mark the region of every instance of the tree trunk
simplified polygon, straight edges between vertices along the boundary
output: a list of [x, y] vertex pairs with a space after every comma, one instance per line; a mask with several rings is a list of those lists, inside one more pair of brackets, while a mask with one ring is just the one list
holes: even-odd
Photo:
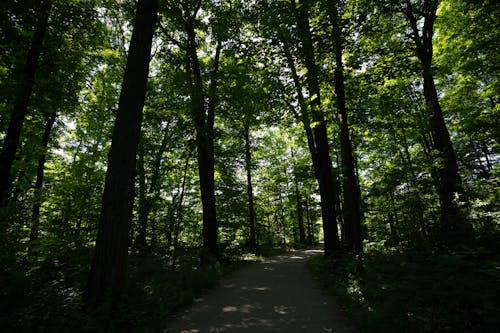
[[425, 0], [423, 14], [424, 22], [421, 33], [410, 0], [407, 0], [404, 12], [411, 27], [416, 48], [416, 53], [421, 65], [425, 103], [432, 140], [432, 146], [440, 162], [437, 171], [438, 180], [437, 185], [437, 191], [440, 199], [441, 217], [441, 238], [445, 241], [454, 241], [458, 238], [465, 240], [471, 236], [471, 231], [457, 205], [455, 199], [463, 199], [463, 189], [457, 161], [450, 136], [443, 116], [433, 76], [432, 64], [433, 48], [432, 40], [434, 32], [433, 28], [439, 1], [431, 0]]
[[251, 168], [251, 148], [250, 143], [249, 122], [245, 119], [244, 125], [245, 145], [245, 165], [247, 176], [247, 185], [248, 207], [248, 213], [249, 231], [250, 231], [248, 243], [249, 243], [250, 250], [255, 251], [256, 247], [255, 217], [254, 200], [252, 183]]
[[44, 179], [44, 171], [46, 159], [46, 155], [51, 132], [57, 116], [55, 112], [47, 116], [46, 121], [44, 132], [42, 138], [42, 143], [41, 147], [42, 151], [38, 158], [37, 173], [36, 180], [34, 186], [34, 200], [32, 208], [32, 214], [30, 236], [30, 253], [33, 249], [33, 244], [38, 238], [39, 228], [40, 210], [42, 199], [42, 190]]
[[[325, 144], [324, 140], [327, 140], [326, 131], [326, 125], [323, 124], [323, 128], [318, 128], [312, 129], [308, 108], [302, 93], [302, 89], [293, 63], [291, 56], [287, 56], [298, 96], [299, 104], [301, 108], [301, 119], [304, 125], [305, 130], [316, 179], [320, 188], [321, 206], [323, 225], [322, 223], [325, 240], [325, 254], [329, 254], [335, 250], [340, 249], [340, 244], [338, 236], [337, 223], [336, 219], [337, 215], [336, 185], [332, 172], [327, 142], [326, 153], [325, 155]], [[317, 147], [323, 147], [321, 155]], [[285, 45], [285, 54], [287, 48]], [[299, 118], [297, 113], [295, 117]], [[317, 131], [318, 135], [314, 135]]]
[[141, 143], [139, 147], [138, 174], [139, 178], [139, 232], [134, 245], [138, 248], [145, 248], [148, 246], [146, 238], [147, 234], [147, 228], [149, 221], [149, 214], [154, 204], [159, 199], [158, 183], [161, 165], [161, 161], [167, 145], [170, 135], [168, 123], [163, 132], [163, 137], [159, 148], [155, 155], [152, 167], [152, 174], [148, 190], [146, 184], [146, 180], [144, 160], [144, 150]]
[[0, 156], [0, 206], [7, 204], [12, 185], [12, 179], [11, 170], [19, 144], [20, 137], [27, 111], [35, 80], [35, 76], [46, 30], [47, 30], [48, 22], [52, 5], [52, 1], [48, 0], [40, 0], [39, 14], [31, 44], [24, 67], [22, 81], [20, 82], [18, 91], [11, 114], [11, 116]]
[[312, 136], [314, 140], [314, 150], [310, 153], [315, 156], [316, 163], [313, 162], [314, 168], [320, 191], [324, 238], [324, 249], [327, 256], [340, 248], [336, 218], [337, 213], [335, 207], [335, 183], [329, 149], [326, 123], [321, 108], [320, 88], [318, 78], [319, 77], [318, 68], [315, 62], [315, 58], [309, 22], [309, 2], [305, 0], [300, 1], [297, 7], [294, 0], [291, 0], [291, 4], [296, 14], [298, 35], [302, 43], [301, 52], [307, 71], [306, 81], [308, 86], [310, 103], [309, 103], [312, 122], [308, 127], [305, 123], [306, 128], [312, 126]]
[[305, 203], [306, 207], [306, 213], [307, 227], [307, 231], [308, 243], [313, 244], [315, 241], [314, 232], [314, 228], [309, 205], [309, 199], [306, 199]]
[[481, 151], [483, 152], [487, 167], [487, 172], [491, 172], [493, 168], [493, 166], [490, 160], [489, 155], [488, 149], [486, 144], [483, 142], [479, 143], [479, 144], [481, 147]]
[[[335, 189], [336, 202], [335, 200], [337, 216], [337, 221], [340, 231], [340, 241], [345, 244], [346, 240], [345, 229], [344, 212], [344, 208], [343, 189], [337, 181]], [[341, 159], [338, 151], [334, 151], [336, 165], [341, 166]], [[335, 147], [337, 144], [334, 137], [334, 143]]]
[[292, 160], [294, 164], [294, 181], [295, 191], [296, 203], [297, 215], [299, 234], [299, 242], [302, 244], [306, 243], [306, 239], [304, 226], [304, 222], [302, 204], [299, 187], [297, 173], [295, 169], [296, 169], [294, 156], [294, 151], [292, 147], [291, 150], [291, 154]]
[[286, 245], [286, 241], [285, 218], [284, 209], [285, 211], [283, 200], [283, 192], [281, 188], [281, 184], [279, 184], [278, 198], [279, 204], [279, 215], [277, 218], [278, 233], [280, 237], [280, 246], [285, 247]]
[[156, 24], [158, 5], [157, 0], [138, 0], [133, 29], [121, 91], [118, 110], [112, 137], [112, 143], [108, 157], [108, 162], [96, 245], [84, 297], [84, 309], [88, 312], [106, 310], [108, 305], [113, 309], [117, 309], [120, 304], [125, 285], [126, 269], [126, 260], [128, 255], [129, 235], [134, 197], [134, 184], [137, 148], [139, 142], [142, 119], [142, 111], [145, 99], [152, 40]]
[[146, 195], [146, 182], [144, 154], [144, 143], [140, 141], [138, 149], [137, 174], [139, 181], [138, 214], [139, 230], [136, 238], [134, 242], [134, 246], [138, 249], [145, 249], [147, 245], [146, 237], [147, 221], [149, 213], [149, 201]]
[[187, 171], [189, 166], [189, 162], [191, 157], [191, 150], [189, 150], [184, 166], [183, 175], [181, 186], [179, 190], [179, 201], [177, 206], [175, 222], [174, 233], [173, 253], [172, 258], [172, 265], [174, 268], [176, 263], [177, 257], [177, 252], [181, 225], [182, 219], [182, 215], [183, 201], [185, 193], [185, 187], [187, 176]]
[[[398, 211], [396, 207], [395, 200], [393, 195], [391, 192], [388, 193], [389, 197], [390, 208], [389, 214], [391, 217], [392, 222], [391, 223], [391, 233], [394, 229], [396, 237], [399, 242], [399, 234], [397, 231], [400, 225], [398, 214]], [[392, 217], [394, 217], [393, 221]]]
[[218, 236], [218, 230], [216, 214], [215, 186], [214, 173], [214, 139], [213, 135], [214, 127], [214, 117], [216, 81], [215, 76], [218, 70], [218, 66], [221, 48], [220, 43], [217, 46], [216, 53], [213, 64], [213, 75], [210, 86], [207, 106], [205, 108], [205, 97], [199, 59], [197, 53], [196, 34], [194, 28], [194, 17], [190, 17], [187, 29], [188, 41], [188, 56], [190, 60], [191, 84], [191, 92], [192, 114], [195, 124], [201, 198], [203, 213], [203, 227], [202, 234], [204, 247], [208, 250], [211, 255], [215, 257], [219, 257]]
[[442, 163], [438, 168], [438, 173], [440, 181], [438, 192], [440, 198], [441, 210], [441, 222], [444, 230], [451, 230], [456, 229], [455, 223], [463, 223], [463, 217], [459, 211], [454, 201], [456, 195], [463, 196], [462, 182], [458, 170], [458, 166], [451, 140], [442, 113], [439, 102], [430, 67], [425, 69], [423, 74], [424, 86], [424, 93], [426, 101], [426, 106], [429, 114], [431, 130], [433, 141], [433, 146], [438, 152], [438, 157], [442, 159]]
[[339, 19], [338, 9], [334, 0], [331, 7], [333, 31], [334, 48], [336, 63], [336, 67], [334, 73], [334, 83], [337, 102], [338, 118], [340, 129], [340, 139], [343, 180], [343, 189], [344, 207], [343, 212], [346, 239], [347, 245], [349, 250], [355, 252], [362, 252], [363, 246], [362, 239], [362, 235], [360, 203], [360, 192], [355, 173], [355, 166], [352, 145], [350, 137], [345, 95], [345, 91], [342, 56], [343, 50], [341, 31], [341, 27]]
[[420, 225], [421, 233], [423, 239], [427, 238], [427, 230], [424, 219], [424, 212], [423, 203], [418, 188], [416, 189], [412, 188], [418, 183], [418, 177], [414, 169], [414, 164], [411, 157], [408, 140], [406, 134], [406, 129], [402, 126], [399, 128], [401, 129], [402, 147], [403, 151], [401, 153], [402, 164], [406, 166], [406, 169], [410, 170], [411, 179], [407, 179], [406, 183], [415, 185], [408, 188], [410, 194], [412, 199], [413, 204], [411, 205], [411, 209], [415, 220], [418, 225]]

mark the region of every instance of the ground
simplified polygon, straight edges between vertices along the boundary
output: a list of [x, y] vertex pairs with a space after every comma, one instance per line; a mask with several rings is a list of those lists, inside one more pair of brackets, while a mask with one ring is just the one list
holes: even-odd
[[297, 250], [258, 262], [250, 264], [222, 280], [220, 285], [196, 301], [194, 305], [176, 318], [164, 331], [170, 333], [225, 332], [321, 332], [351, 333], [356, 332], [353, 326], [341, 311], [333, 298], [322, 291], [306, 267], [306, 260], [314, 255], [318, 255], [323, 252], [319, 250]]

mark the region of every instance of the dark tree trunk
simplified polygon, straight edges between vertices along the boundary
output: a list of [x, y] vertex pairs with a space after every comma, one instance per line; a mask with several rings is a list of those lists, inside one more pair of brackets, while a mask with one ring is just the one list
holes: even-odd
[[481, 148], [482, 153], [483, 152], [486, 163], [487, 168], [487, 172], [491, 172], [491, 171], [493, 168], [493, 166], [490, 160], [489, 155], [488, 149], [487, 146], [484, 142], [483, 142], [479, 143], [479, 144]]
[[307, 227], [307, 231], [308, 243], [313, 244], [315, 240], [313, 222], [311, 216], [311, 214], [309, 205], [309, 201], [307, 198], [305, 202], [306, 208], [306, 213]]
[[245, 165], [247, 176], [247, 185], [248, 207], [248, 215], [249, 229], [250, 233], [248, 243], [249, 241], [249, 246], [252, 251], [255, 251], [256, 247], [255, 215], [254, 202], [251, 169], [252, 158], [251, 153], [250, 139], [249, 126], [248, 120], [245, 120], [244, 126], [245, 144]]
[[138, 249], [145, 249], [147, 246], [146, 236], [147, 222], [149, 211], [149, 201], [146, 197], [146, 182], [144, 154], [144, 150], [143, 143], [140, 141], [138, 149], [137, 176], [139, 181], [139, 185], [138, 192], [139, 190], [138, 205], [138, 215], [139, 229], [138, 234], [134, 242], [134, 246]]
[[194, 120], [196, 131], [196, 137], [201, 196], [203, 215], [203, 227], [202, 234], [204, 247], [215, 257], [219, 257], [218, 234], [218, 230], [216, 214], [215, 184], [214, 175], [214, 124], [215, 94], [217, 81], [215, 77], [217, 73], [221, 48], [220, 43], [217, 46], [215, 58], [213, 64], [213, 75], [209, 89], [208, 100], [205, 107], [205, 97], [199, 60], [197, 54], [197, 50], [196, 35], [194, 25], [194, 17], [190, 17], [187, 29], [188, 43], [188, 56], [190, 60], [192, 116]]
[[138, 248], [145, 248], [148, 246], [146, 238], [147, 234], [147, 228], [149, 221], [149, 214], [154, 204], [159, 199], [158, 183], [160, 172], [162, 158], [167, 146], [168, 141], [170, 137], [169, 125], [168, 123], [163, 132], [163, 137], [159, 148], [155, 155], [152, 167], [152, 175], [150, 181], [149, 188], [147, 190], [144, 160], [144, 150], [141, 143], [139, 147], [138, 173], [139, 179], [139, 232], [135, 240], [135, 246]]
[[413, 33], [413, 38], [416, 48], [416, 53], [421, 65], [423, 82], [425, 104], [432, 138], [432, 147], [437, 153], [437, 157], [442, 161], [437, 168], [437, 191], [440, 199], [441, 217], [441, 239], [446, 240], [456, 240], [460, 238], [465, 239], [471, 236], [471, 232], [455, 201], [457, 195], [459, 201], [463, 199], [463, 189], [457, 161], [450, 136], [443, 116], [433, 76], [432, 64], [433, 48], [433, 28], [439, 1], [431, 0], [424, 0], [423, 13], [424, 22], [421, 34], [411, 1], [407, 0], [405, 5], [404, 12], [408, 20]]
[[[320, 88], [318, 78], [319, 77], [318, 68], [315, 62], [315, 58], [309, 22], [309, 1], [300, 1], [297, 7], [294, 0], [291, 0], [291, 4], [296, 14], [298, 34], [303, 46], [300, 48], [307, 72], [306, 80], [310, 96], [310, 111], [313, 124], [312, 133], [312, 137], [314, 141], [314, 150], [310, 152], [313, 156], [313, 164], [320, 191], [324, 238], [324, 249], [327, 256], [340, 248], [336, 218], [337, 216], [335, 201], [335, 183], [329, 149], [326, 124], [321, 107]], [[311, 126], [304, 124], [307, 129]]]
[[[340, 241], [345, 244], [346, 237], [345, 233], [344, 210], [343, 189], [337, 181], [335, 189], [336, 203], [337, 220], [340, 230]], [[341, 159], [338, 151], [334, 151], [335, 157], [336, 165], [341, 166]], [[333, 145], [337, 146], [336, 140]]]
[[42, 200], [42, 190], [44, 179], [44, 171], [46, 159], [46, 155], [51, 132], [57, 116], [55, 112], [47, 116], [46, 121], [44, 132], [42, 138], [42, 143], [41, 147], [42, 151], [38, 159], [37, 172], [36, 180], [34, 186], [34, 200], [32, 208], [32, 214], [30, 236], [30, 253], [33, 248], [32, 245], [38, 238], [39, 228], [40, 213], [40, 209]]
[[112, 309], [116, 309], [120, 304], [125, 285], [126, 269], [126, 262], [128, 254], [130, 227], [134, 197], [134, 184], [137, 148], [139, 142], [142, 119], [142, 111], [145, 99], [152, 40], [156, 24], [158, 5], [157, 0], [138, 0], [133, 30], [121, 91], [118, 110], [112, 137], [112, 143], [108, 157], [108, 164], [96, 245], [84, 297], [84, 309], [88, 312], [99, 311], [100, 307], [110, 305]]
[[[325, 240], [325, 254], [329, 254], [335, 250], [340, 248], [340, 243], [338, 238], [338, 234], [336, 218], [337, 213], [336, 208], [337, 207], [335, 185], [335, 180], [332, 173], [329, 152], [325, 156], [323, 148], [323, 154], [319, 154], [319, 147], [324, 147], [325, 143], [321, 141], [326, 140], [326, 126], [323, 121], [323, 128], [317, 129], [318, 125], [316, 125], [314, 131], [311, 127], [311, 121], [309, 117], [309, 110], [302, 92], [302, 87], [298, 76], [296, 72], [295, 65], [285, 38], [283, 39], [285, 55], [293, 78], [297, 93], [299, 105], [301, 109], [301, 115], [295, 114], [296, 118], [300, 118], [304, 125], [309, 149], [311, 154], [315, 175], [320, 189], [322, 217], [323, 221], [323, 229]], [[328, 177], [323, 170], [329, 166]], [[314, 136], [317, 131], [319, 136]], [[327, 161], [323, 161], [326, 157]]]
[[360, 204], [360, 191], [355, 173], [355, 165], [351, 140], [350, 137], [345, 95], [345, 91], [343, 67], [342, 57], [343, 49], [341, 33], [341, 26], [339, 19], [338, 9], [334, 0], [331, 7], [333, 31], [334, 50], [335, 54], [336, 66], [334, 73], [334, 83], [337, 102], [338, 115], [338, 119], [340, 127], [340, 140], [343, 180], [343, 195], [344, 203], [343, 212], [346, 241], [349, 250], [355, 252], [362, 252], [363, 248], [362, 235], [362, 226]]
[[[389, 196], [390, 210], [391, 212], [392, 210], [392, 215], [390, 211], [389, 213], [390, 215], [394, 217], [394, 219], [392, 222], [391, 228], [395, 230], [399, 229], [400, 223], [398, 215], [398, 210], [396, 206], [395, 200], [393, 195], [390, 191], [388, 194]], [[399, 234], [397, 232], [397, 234], [399, 238]]]
[[[427, 237], [427, 230], [424, 219], [424, 212], [423, 203], [419, 193], [418, 189], [413, 189], [409, 186], [409, 191], [411, 195], [412, 199], [412, 203], [411, 208], [413, 215], [414, 220], [420, 227], [423, 240]], [[409, 184], [418, 184], [418, 177], [414, 169], [414, 163], [413, 163], [409, 149], [408, 139], [407, 138], [405, 128], [401, 126], [402, 140], [402, 147], [403, 151], [401, 154], [402, 160], [402, 164], [405, 165], [408, 170], [410, 170], [411, 178], [406, 181]]]
[[203, 213], [203, 231], [202, 229], [203, 243], [205, 248], [210, 251], [213, 256], [218, 257], [219, 253], [218, 244], [218, 228], [216, 214], [215, 183], [214, 174], [213, 138], [208, 138], [209, 134], [198, 132], [196, 136], [197, 140], [197, 147], [199, 171], [201, 197]]
[[[305, 229], [304, 226], [303, 210], [301, 197], [299, 187], [299, 186], [295, 163], [294, 166], [294, 181], [295, 191], [296, 203], [297, 215], [299, 234], [299, 242], [302, 244], [306, 243]], [[291, 155], [293, 162], [294, 160], [294, 152], [292, 147], [291, 151]]]
[[283, 200], [283, 192], [281, 188], [281, 185], [279, 185], [279, 189], [278, 193], [279, 193], [278, 199], [279, 203], [279, 215], [277, 218], [278, 232], [280, 236], [280, 245], [283, 247], [287, 246], [286, 245], [286, 241], [285, 220], [285, 216], [284, 209], [285, 211]]
[[[212, 75], [210, 79], [207, 108], [206, 131], [205, 136], [198, 137], [198, 146], [203, 150], [206, 146], [206, 151], [201, 152], [203, 163], [199, 164], [201, 167], [206, 166], [207, 168], [201, 173], [205, 173], [206, 189], [202, 198], [205, 197], [206, 205], [208, 212], [204, 230], [204, 242], [211, 253], [217, 257], [219, 256], [218, 235], [218, 225], [216, 215], [215, 181], [214, 176], [215, 167], [214, 146], [214, 127], [217, 83], [217, 78], [221, 48], [221, 43], [218, 43], [213, 61]], [[206, 144], [199, 141], [204, 139]], [[200, 185], [202, 177], [200, 175]]]
[[390, 211], [388, 214], [388, 222], [390, 230], [391, 237], [391, 241], [393, 245], [399, 244], [400, 240], [397, 230], [394, 223], [393, 215]]
[[189, 162], [191, 157], [191, 150], [189, 150], [184, 166], [183, 175], [181, 186], [179, 190], [179, 201], [177, 205], [175, 221], [174, 234], [173, 250], [172, 261], [172, 266], [176, 267], [175, 266], [177, 258], [177, 254], [178, 244], [181, 226], [182, 219], [182, 215], [183, 201], [185, 193], [185, 187], [187, 176], [187, 171], [189, 166]]
[[20, 137], [27, 111], [35, 80], [35, 76], [45, 34], [48, 24], [52, 2], [49, 0], [40, 0], [39, 14], [31, 44], [24, 67], [22, 80], [19, 84], [18, 92], [11, 112], [11, 116], [0, 156], [0, 206], [7, 204], [12, 185], [12, 179], [11, 170], [19, 144]]
[[462, 182], [458, 170], [458, 166], [451, 140], [442, 114], [430, 67], [424, 70], [423, 76], [424, 84], [424, 93], [426, 101], [426, 106], [429, 113], [430, 123], [433, 142], [433, 146], [438, 152], [443, 161], [442, 165], [438, 166], [438, 173], [440, 181], [440, 185], [438, 190], [441, 204], [441, 221], [445, 230], [454, 229], [453, 224], [458, 222], [457, 218], [461, 215], [458, 210], [454, 201], [455, 194], [463, 195]]

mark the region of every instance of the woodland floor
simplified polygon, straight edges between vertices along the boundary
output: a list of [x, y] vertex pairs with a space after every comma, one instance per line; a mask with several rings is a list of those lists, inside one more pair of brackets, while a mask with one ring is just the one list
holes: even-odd
[[214, 332], [357, 332], [340, 309], [332, 297], [322, 292], [317, 282], [312, 277], [306, 266], [306, 261], [312, 256], [323, 252], [315, 249], [313, 250], [296, 250], [247, 265], [223, 279], [218, 286], [201, 298], [197, 299], [194, 305], [174, 319], [164, 332], [179, 333]]

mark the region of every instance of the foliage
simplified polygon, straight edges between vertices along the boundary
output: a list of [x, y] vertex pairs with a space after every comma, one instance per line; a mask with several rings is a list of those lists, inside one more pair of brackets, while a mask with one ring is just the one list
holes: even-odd
[[500, 259], [494, 243], [489, 243], [490, 248], [482, 247], [477, 250], [466, 249], [450, 253], [436, 254], [424, 249], [414, 249], [403, 252], [386, 250], [378, 251], [376, 246], [363, 256], [341, 258], [315, 257], [309, 262], [309, 266], [314, 275], [338, 298], [349, 316], [357, 325], [362, 332], [452, 332], [464, 331], [471, 332], [495, 332], [499, 324], [498, 316], [500, 289], [498, 285], [498, 264]]
[[[8, 205], [0, 208], [0, 250], [1, 320], [6, 331], [56, 331], [60, 328], [95, 331], [125, 324], [157, 331], [169, 315], [186, 305], [203, 289], [211, 286], [226, 268], [224, 261], [236, 260], [248, 250], [249, 224], [244, 131], [248, 125], [256, 225], [257, 255], [298, 243], [298, 208], [302, 208], [308, 244], [322, 240], [320, 196], [305, 131], [319, 124], [300, 122], [301, 103], [308, 104], [315, 99], [305, 88], [309, 74], [301, 52], [301, 40], [290, 1], [203, 1], [194, 16], [195, 52], [200, 64], [204, 107], [214, 100], [214, 174], [221, 266], [200, 266], [203, 210], [195, 142], [197, 130], [192, 118], [192, 94], [186, 25], [197, 0], [160, 1], [160, 21], [154, 36], [137, 167], [128, 277], [127, 302], [123, 310], [128, 323], [89, 318], [79, 311], [92, 248], [95, 244], [110, 143], [118, 103], [136, 2], [128, 0], [54, 0], [19, 146], [12, 170], [14, 185]], [[342, 165], [334, 83], [336, 41], [342, 42], [346, 100], [356, 172], [360, 188], [366, 255], [338, 257], [333, 261], [317, 258], [311, 266], [330, 284], [353, 317], [365, 331], [493, 330], [498, 321], [492, 314], [498, 310], [498, 287], [494, 286], [498, 258], [492, 248], [499, 238], [500, 218], [500, 137], [499, 25], [500, 7], [497, 1], [410, 0], [419, 13], [431, 2], [439, 5], [434, 30], [432, 71], [447, 128], [456, 153], [466, 199], [460, 206], [473, 228], [473, 240], [465, 251], [460, 243], [438, 248], [440, 199], [436, 171], [443, 162], [434, 146], [425, 107], [423, 82], [411, 30], [403, 13], [405, 1], [337, 0], [340, 36], [332, 25], [332, 1], [308, 0], [307, 4], [319, 84], [335, 181], [342, 184]], [[0, 0], [0, 143], [4, 141], [36, 22], [38, 1]], [[41, 200], [38, 240], [30, 240], [34, 202]], [[37, 162], [42, 153], [46, 154], [43, 188], [36, 194]], [[47, 116], [58, 115], [46, 148], [41, 145]], [[212, 70], [217, 42], [222, 46], [218, 73]], [[142, 229], [145, 233], [144, 246], [135, 246]], [[286, 48], [296, 68], [295, 78], [285, 53]], [[336, 190], [339, 203], [346, 193], [340, 185]]]
[[85, 283], [91, 252], [89, 248], [75, 250], [68, 248], [59, 242], [54, 242], [51, 253], [58, 254], [48, 257], [29, 258], [23, 257], [3, 268], [0, 278], [2, 282], [2, 296], [0, 304], [2, 328], [4, 332], [39, 332], [62, 331], [95, 332], [119, 332], [125, 329], [130, 332], [155, 332], [162, 329], [169, 318], [180, 311], [204, 293], [208, 288], [213, 287], [222, 276], [239, 267], [244, 263], [239, 255], [216, 266], [202, 267], [199, 260], [199, 250], [195, 248], [186, 248], [178, 261], [178, 265], [174, 268], [166, 257], [150, 255], [135, 254], [130, 257], [127, 296], [122, 311], [123, 317], [118, 319], [96, 316], [91, 318], [81, 312], [80, 290]]

